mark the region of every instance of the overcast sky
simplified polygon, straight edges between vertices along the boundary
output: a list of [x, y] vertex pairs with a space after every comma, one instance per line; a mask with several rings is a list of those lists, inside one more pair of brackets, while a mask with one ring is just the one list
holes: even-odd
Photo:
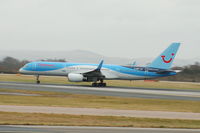
[[178, 55], [179, 58], [191, 58], [200, 57], [200, 0], [0, 0], [0, 42], [1, 50], [46, 50], [50, 51], [65, 50], [73, 50], [77, 49], [82, 50], [87, 50], [107, 56], [136, 58], [134, 57], [152, 57], [156, 56], [172, 42], [181, 42], [182, 45]]

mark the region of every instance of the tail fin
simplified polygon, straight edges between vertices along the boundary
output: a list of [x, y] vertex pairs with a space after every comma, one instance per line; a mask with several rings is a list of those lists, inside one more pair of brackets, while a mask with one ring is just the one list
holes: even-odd
[[180, 43], [172, 43], [165, 51], [161, 53], [161, 55], [156, 58], [152, 63], [147, 66], [149, 67], [163, 69], [170, 69], [170, 68], [172, 64], [178, 49], [180, 45]]

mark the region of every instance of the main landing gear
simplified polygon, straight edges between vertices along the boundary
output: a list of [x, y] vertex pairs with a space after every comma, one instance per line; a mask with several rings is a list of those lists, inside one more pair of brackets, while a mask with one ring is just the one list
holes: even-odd
[[39, 84], [40, 84], [39, 75], [37, 75], [36, 78], [36, 83]]
[[106, 87], [106, 83], [92, 83], [92, 87]]
[[94, 82], [93, 84], [92, 82], [92, 87], [106, 87], [106, 83], [103, 83], [103, 80], [100, 80], [100, 83]]

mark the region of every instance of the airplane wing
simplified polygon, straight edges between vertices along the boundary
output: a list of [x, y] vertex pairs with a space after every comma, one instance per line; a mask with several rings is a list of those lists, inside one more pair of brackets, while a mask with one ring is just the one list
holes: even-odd
[[102, 60], [98, 66], [97, 68], [92, 71], [87, 72], [83, 73], [82, 73], [84, 77], [91, 78], [103, 79], [106, 77], [101, 73], [101, 69], [104, 61]]
[[94, 68], [89, 70], [88, 72], [88, 70], [84, 71], [86, 70], [82, 71], [78, 71], [71, 73], [68, 74], [69, 81], [70, 80], [76, 82], [85, 81], [90, 82], [103, 81], [105, 79], [105, 75], [102, 74], [101, 69], [103, 64], [103, 60], [102, 60], [99, 65], [95, 68], [95, 66], [91, 66], [91, 68]]

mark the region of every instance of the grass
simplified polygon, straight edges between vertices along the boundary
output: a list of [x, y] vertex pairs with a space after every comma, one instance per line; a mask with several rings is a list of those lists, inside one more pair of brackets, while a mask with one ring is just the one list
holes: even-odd
[[[110, 86], [116, 86], [133, 87], [156, 88], [160, 88], [177, 89], [196, 89], [200, 90], [200, 84], [188, 83], [182, 83], [164, 82], [152, 82], [136, 81], [132, 81], [116, 80], [112, 80], [110, 81], [106, 81], [109, 87]], [[0, 81], [7, 81], [20, 82], [24, 82], [35, 83], [35, 78], [34, 76], [15, 74], [0, 74]], [[89, 85], [92, 83], [88, 83], [82, 82], [78, 83], [68, 82], [67, 77], [61, 77], [55, 76], [57, 77], [51, 76], [42, 76], [40, 77], [41, 83], [47, 83], [64, 84], [76, 84]]]
[[[169, 100], [152, 99], [132, 98], [125, 98], [106, 96], [100, 96], [80, 94], [74, 94], [54, 92], [38, 91], [7, 89], [0, 88], [0, 92], [13, 92], [31, 94], [39, 94], [39, 96], [27, 96], [5, 95], [0, 95], [0, 105], [23, 105], [46, 106], [76, 107], [83, 108], [103, 108], [114, 109], [137, 110], [150, 110], [163, 111], [186, 112], [191, 112], [200, 113], [200, 102], [198, 101]], [[97, 116], [77, 115], [55, 114], [29, 113], [3, 112], [0, 112], [0, 125], [52, 125], [75, 126], [99, 126], [132, 127], [138, 127], [161, 128], [196, 128], [200, 129], [200, 120], [183, 120], [169, 119], [147, 118], [120, 117], [114, 116]], [[200, 89], [200, 84], [184, 83], [153, 82], [136, 81], [132, 82], [128, 81], [107, 81], [108, 85], [113, 86], [143, 87], [148, 88], [159, 88], [182, 89]], [[17, 75], [8, 75], [0, 74], [0, 81], [28, 82], [31, 83], [35, 82], [35, 76]], [[65, 77], [51, 77], [41, 76], [42, 83], [70, 84]], [[81, 84], [91, 84], [89, 83], [78, 83]]]
[[13, 92], [31, 94], [39, 94], [39, 96], [27, 96], [5, 95], [0, 95], [0, 104], [3, 105], [13, 105], [46, 106], [52, 106], [69, 107], [90, 108], [101, 108], [114, 109], [135, 110], [146, 110], [163, 111], [184, 112], [193, 112], [200, 113], [200, 103], [199, 101], [195, 101], [173, 100], [169, 100], [153, 99], [131, 98], [126, 98], [107, 96], [100, 96], [81, 94], [73, 94], [57, 92], [34, 91], [24, 90], [2, 89], [1, 90], [0, 88], [0, 92]]
[[74, 115], [56, 114], [52, 114], [32, 113], [25, 113], [5, 112], [0, 112], [0, 125], [49, 125], [70, 126], [94, 126], [115, 127], [136, 127], [157, 128], [194, 128], [199, 129], [200, 127], [200, 120], [187, 120], [167, 119], [147, 118], [143, 118], [123, 117], [103, 116], [99, 116], [79, 115]]

